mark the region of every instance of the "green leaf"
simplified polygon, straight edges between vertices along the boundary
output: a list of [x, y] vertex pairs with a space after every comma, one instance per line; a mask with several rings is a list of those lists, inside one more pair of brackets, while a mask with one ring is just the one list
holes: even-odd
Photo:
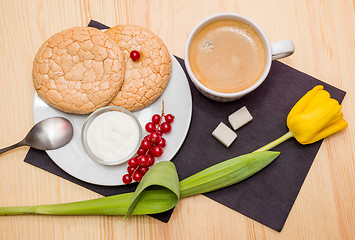
[[181, 198], [202, 193], [213, 191], [218, 189], [223, 188], [241, 181], [261, 170], [274, 160], [280, 153], [279, 152], [265, 151], [255, 152], [230, 159], [214, 165], [195, 174], [185, 179], [180, 182], [180, 190]]
[[[164, 161], [157, 164], [152, 167], [151, 168], [142, 179], [133, 195], [131, 202], [126, 214], [126, 219], [130, 215], [135, 207], [142, 196], [142, 193], [151, 186], [155, 186], [155, 189], [161, 190], [161, 188], [165, 188], [170, 191], [165, 191], [166, 197], [166, 201], [171, 202], [171, 206], [174, 207], [177, 203], [179, 199], [180, 195], [180, 188], [179, 181], [175, 165], [171, 162]], [[156, 194], [155, 191], [150, 191], [149, 195]], [[169, 210], [170, 209], [164, 209], [166, 210], [161, 209], [161, 212]], [[161, 192], [158, 193], [161, 195]], [[149, 204], [153, 205], [154, 203]]]
[[239, 182], [261, 170], [275, 159], [280, 152], [262, 151], [244, 155], [216, 164], [185, 179], [179, 183], [178, 177], [175, 166], [172, 162], [160, 162], [153, 166], [142, 179], [135, 192], [89, 200], [69, 203], [34, 206], [12, 207], [4, 207], [0, 208], [0, 215], [40, 214], [59, 215], [127, 215], [153, 214], [163, 212], [175, 207], [180, 198], [216, 190]]
[[129, 213], [136, 215], [147, 214], [153, 214], [163, 212], [175, 207], [180, 196], [179, 181], [174, 163], [168, 162], [161, 162], [154, 165], [143, 178], [141, 182], [138, 186], [135, 192], [122, 194], [90, 200], [67, 203], [35, 206], [5, 207], [0, 208], [0, 215], [44, 214], [49, 215], [129, 215]]

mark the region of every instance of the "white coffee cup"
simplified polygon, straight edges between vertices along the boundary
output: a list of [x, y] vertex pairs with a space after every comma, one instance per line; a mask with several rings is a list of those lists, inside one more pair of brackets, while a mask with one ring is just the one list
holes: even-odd
[[[272, 61], [273, 60], [286, 57], [292, 54], [295, 50], [294, 44], [292, 40], [286, 40], [270, 43], [267, 38], [265, 34], [259, 26], [255, 22], [248, 18], [239, 14], [233, 13], [221, 13], [209, 17], [204, 20], [197, 25], [192, 31], [189, 36], [186, 43], [185, 50], [185, 63], [187, 71], [192, 81], [196, 87], [199, 91], [210, 99], [222, 102], [228, 102], [236, 100], [251, 92], [261, 85], [266, 78], [270, 70]], [[266, 56], [266, 60], [263, 72], [259, 78], [254, 84], [247, 88], [241, 91], [230, 93], [223, 93], [215, 91], [210, 89], [204, 85], [197, 79], [192, 70], [190, 66], [189, 58], [189, 54], [191, 43], [195, 36], [206, 26], [212, 23], [221, 20], [234, 20], [245, 23], [251, 27], [257, 34], [262, 41], [265, 49]]]

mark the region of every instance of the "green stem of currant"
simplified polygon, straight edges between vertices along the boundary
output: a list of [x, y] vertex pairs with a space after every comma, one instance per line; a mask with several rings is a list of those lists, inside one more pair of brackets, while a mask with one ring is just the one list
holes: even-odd
[[158, 126], [155, 131], [157, 133], [160, 128], [161, 124], [164, 114], [164, 100], [162, 100], [162, 112], [160, 116], [160, 118]]

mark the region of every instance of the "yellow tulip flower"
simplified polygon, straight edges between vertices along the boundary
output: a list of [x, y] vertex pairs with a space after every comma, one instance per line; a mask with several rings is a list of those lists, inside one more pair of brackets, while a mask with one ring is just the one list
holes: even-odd
[[302, 144], [308, 144], [313, 143], [322, 139], [347, 127], [347, 122], [343, 119], [343, 115], [341, 111], [341, 105], [334, 99], [330, 98], [330, 94], [327, 91], [323, 90], [323, 86], [318, 85], [302, 97], [294, 106], [291, 110], [287, 118], [287, 126], [297, 140]]
[[336, 100], [331, 98], [329, 93], [325, 91], [323, 86], [318, 85], [304, 95], [293, 107], [287, 117], [287, 125], [289, 129], [289, 132], [271, 143], [255, 151], [259, 151], [268, 150], [288, 139], [294, 136], [298, 142], [302, 144], [310, 144], [320, 140], [328, 136], [344, 129], [348, 126], [347, 122], [343, 119], [343, 115], [341, 111], [342, 108]]

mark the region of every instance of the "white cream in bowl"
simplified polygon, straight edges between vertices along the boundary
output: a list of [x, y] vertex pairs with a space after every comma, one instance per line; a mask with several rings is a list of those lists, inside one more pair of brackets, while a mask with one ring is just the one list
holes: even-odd
[[135, 154], [139, 147], [142, 134], [142, 130], [138, 121], [132, 113], [124, 109], [115, 107], [105, 107], [91, 114], [88, 118], [87, 122], [84, 124], [82, 132], [82, 139], [84, 148], [88, 155], [96, 161], [106, 165], [113, 165], [125, 162]]

